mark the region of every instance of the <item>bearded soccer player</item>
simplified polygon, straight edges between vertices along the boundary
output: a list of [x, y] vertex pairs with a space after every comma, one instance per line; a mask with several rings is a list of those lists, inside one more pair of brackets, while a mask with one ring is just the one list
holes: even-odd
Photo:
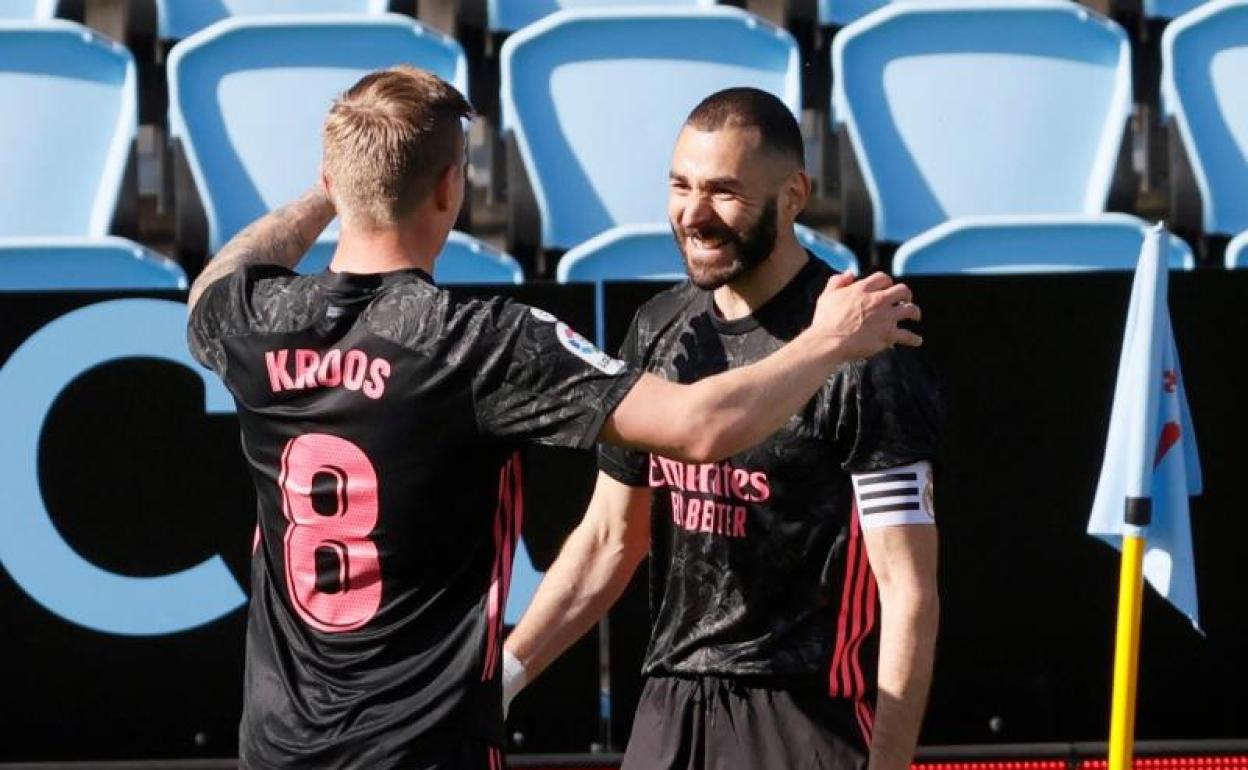
[[[937, 628], [936, 539], [930, 487], [936, 439], [934, 389], [926, 369], [909, 350], [899, 348], [840, 366], [794, 418], [757, 445], [715, 463], [692, 463], [662, 452], [603, 446], [598, 481], [585, 518], [573, 532], [504, 649], [505, 688], [509, 697], [603, 615], [649, 550], [652, 631], [643, 667], [644, 686], [624, 760], [624, 770], [804, 768], [899, 770], [909, 767], [925, 707]], [[637, 313], [621, 352], [627, 363], [677, 383], [692, 383], [751, 365], [794, 339], [809, 324], [831, 269], [799, 246], [792, 228], [810, 193], [798, 123], [780, 100], [753, 88], [714, 93], [692, 111], [678, 138], [670, 173], [669, 214], [690, 280], [655, 297]]]
[[[212, 260], [190, 290], [189, 342], [196, 358], [219, 374], [236, 399], [244, 449], [258, 495], [258, 543], [253, 557], [240, 754], [244, 768], [502, 768], [501, 620], [520, 521], [521, 472], [517, 449], [528, 441], [587, 448], [598, 440], [698, 463], [727, 456], [763, 438], [795, 413], [837, 366], [893, 344], [919, 344], [919, 338], [896, 324], [919, 315], [906, 288], [881, 275], [859, 281], [829, 280], [809, 329], [766, 361], [688, 386], [674, 384], [604, 355], [553, 317], [515, 302], [464, 300], [439, 289], [429, 276], [463, 203], [464, 119], [472, 113], [462, 94], [429, 73], [402, 67], [367, 75], [335, 102], [325, 123], [322, 181], [298, 201], [265, 217], [238, 235]], [[341, 236], [328, 272], [301, 277], [290, 270], [337, 212]]]

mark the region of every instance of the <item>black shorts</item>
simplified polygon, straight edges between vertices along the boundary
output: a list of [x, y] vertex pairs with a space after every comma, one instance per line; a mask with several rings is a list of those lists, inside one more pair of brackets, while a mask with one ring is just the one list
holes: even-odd
[[[422, 749], [403, 759], [401, 766], [406, 770], [505, 770], [506, 764], [503, 753], [498, 747], [483, 740], [474, 738], [451, 742], [441, 747]], [[359, 766], [372, 766], [368, 760], [344, 759], [333, 763], [314, 760], [297, 763], [299, 767]], [[239, 762], [240, 770], [268, 770], [272, 768], [292, 766], [290, 761], [274, 764], [244, 757]]]
[[779, 689], [744, 685], [734, 680], [711, 677], [688, 678], [650, 677], [645, 682], [621, 770], [862, 770], [866, 768], [872, 715], [869, 704], [832, 698], [820, 689]]
[[413, 763], [404, 767], [414, 770], [505, 770], [506, 763], [502, 751], [495, 745], [476, 739], [470, 739], [462, 742], [441, 752], [436, 752], [418, 759]]

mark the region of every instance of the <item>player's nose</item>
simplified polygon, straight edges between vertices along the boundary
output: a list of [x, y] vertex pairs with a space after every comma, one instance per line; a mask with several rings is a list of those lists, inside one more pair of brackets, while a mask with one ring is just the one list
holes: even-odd
[[695, 194], [687, 197], [685, 205], [681, 212], [680, 223], [685, 230], [696, 229], [713, 221], [714, 213], [708, 196]]

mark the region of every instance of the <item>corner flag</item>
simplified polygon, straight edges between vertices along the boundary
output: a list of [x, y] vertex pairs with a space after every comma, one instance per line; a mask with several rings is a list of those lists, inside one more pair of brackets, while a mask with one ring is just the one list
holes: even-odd
[[1124, 533], [1148, 539], [1142, 565], [1145, 579], [1200, 630], [1187, 496], [1200, 494], [1202, 483], [1196, 443], [1167, 305], [1169, 233], [1159, 223], [1147, 233], [1133, 283], [1104, 460], [1087, 532], [1122, 550]]
[[1108, 762], [1108, 770], [1131, 770], [1133, 755], [1143, 578], [1147, 580], [1199, 629], [1195, 577], [1187, 496], [1200, 493], [1201, 483], [1198, 456], [1167, 305], [1169, 235], [1160, 224], [1147, 232], [1133, 283], [1103, 465], [1087, 531], [1122, 550]]

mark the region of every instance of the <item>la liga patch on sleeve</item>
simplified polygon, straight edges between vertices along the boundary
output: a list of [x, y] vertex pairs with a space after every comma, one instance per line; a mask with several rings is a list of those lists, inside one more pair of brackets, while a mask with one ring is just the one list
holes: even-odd
[[560, 344], [576, 357], [605, 374], [613, 376], [620, 373], [625, 367], [625, 363], [599, 350], [596, 346], [566, 324], [559, 321], [556, 325], [556, 336]]

